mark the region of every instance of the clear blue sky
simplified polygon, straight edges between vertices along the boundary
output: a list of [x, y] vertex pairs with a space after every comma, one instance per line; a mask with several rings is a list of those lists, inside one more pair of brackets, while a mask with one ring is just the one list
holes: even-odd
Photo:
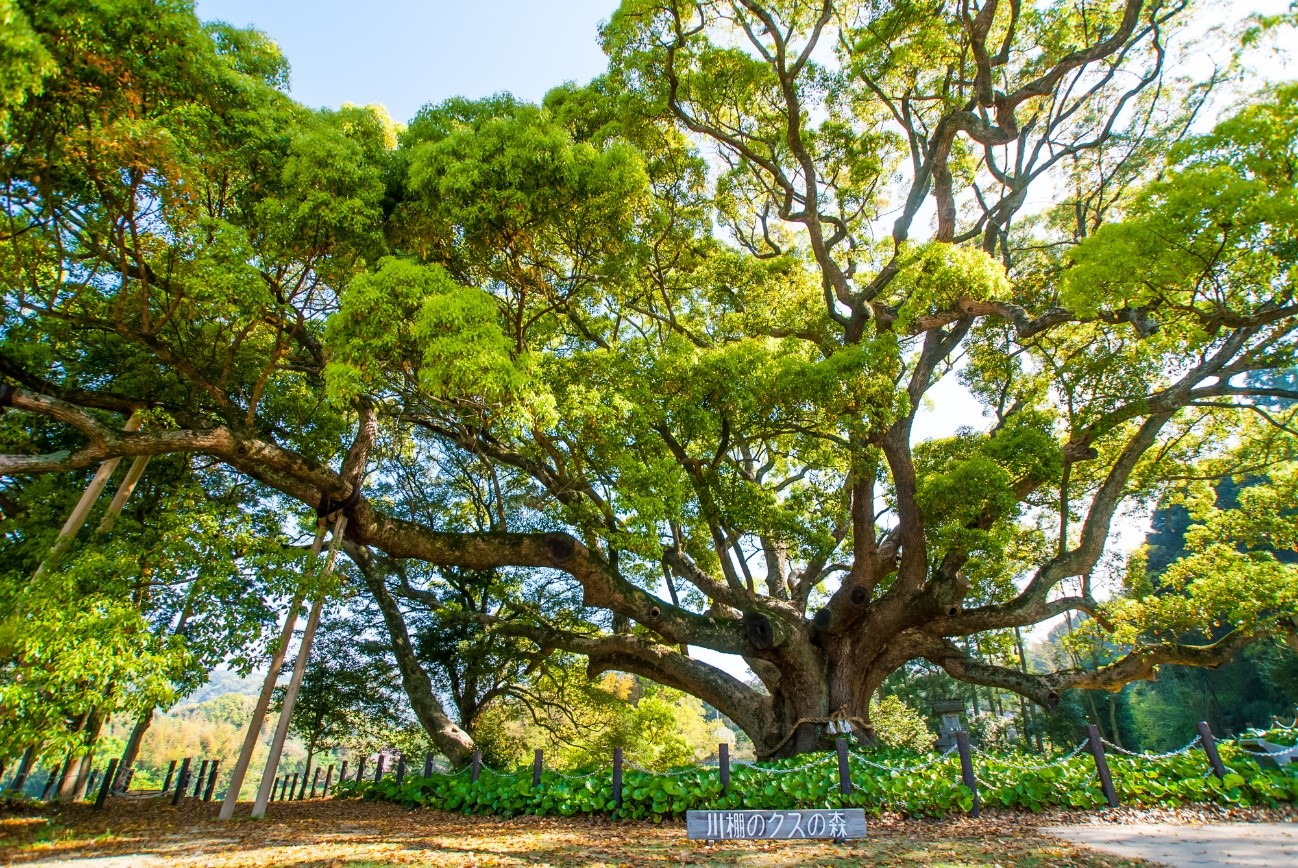
[[529, 101], [538, 101], [548, 89], [570, 80], [584, 82], [605, 70], [605, 58], [598, 44], [597, 27], [618, 6], [617, 0], [430, 0], [365, 0], [197, 0], [198, 15], [205, 20], [220, 19], [237, 26], [252, 26], [269, 34], [280, 46], [292, 65], [292, 96], [309, 106], [382, 103], [397, 121], [408, 121], [422, 105], [458, 95], [478, 98], [505, 90]]

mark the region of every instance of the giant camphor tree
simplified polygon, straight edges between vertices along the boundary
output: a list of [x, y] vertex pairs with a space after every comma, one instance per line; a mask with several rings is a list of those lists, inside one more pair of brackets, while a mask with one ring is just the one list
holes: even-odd
[[[872, 2], [627, 0], [602, 30], [610, 72], [587, 86], [562, 86], [537, 107], [501, 97], [428, 106], [400, 134], [375, 110], [304, 111], [282, 96], [283, 62], [259, 35], [196, 23], [185, 3], [15, 3], [38, 45], [18, 100], [8, 93], [1, 244], [4, 400], [22, 425], [60, 425], [80, 437], [77, 447], [46, 454], [17, 440], [0, 465], [13, 484], [123, 456], [191, 451], [223, 463], [275, 497], [346, 515], [350, 555], [522, 576], [569, 593], [527, 596], [480, 617], [492, 632], [587, 657], [590, 671], [631, 671], [702, 698], [743, 728], [762, 754], [804, 752], [822, 744], [817, 721], [837, 713], [868, 722], [869, 699], [890, 671], [921, 658], [966, 681], [1012, 690], [1048, 708], [1069, 687], [1116, 688], [1170, 663], [1215, 666], [1252, 639], [1295, 632], [1294, 571], [1230, 540], [1264, 533], [1273, 549], [1293, 546], [1294, 430], [1270, 399], [1295, 397], [1247, 375], [1294, 364], [1295, 87], [1267, 91], [1209, 134], [1190, 134], [1207, 88], [1179, 84], [1169, 57], [1190, 2]], [[1185, 562], [1179, 595], [1097, 599], [1093, 582], [1120, 509], [1181, 483], [1242, 472], [1270, 474], [1248, 511], [1217, 517], [1224, 535]], [[971, 658], [965, 637], [1029, 626], [1071, 610], [1091, 614], [1127, 651], [1108, 666], [1033, 674]], [[398, 605], [383, 610], [417, 715], [453, 763], [473, 748], [412, 656]], [[934, 384], [954, 375], [986, 411], [954, 436], [926, 440], [916, 421]], [[690, 653], [691, 645], [743, 657], [761, 682], [757, 688]], [[123, 415], [146, 405], [175, 423], [123, 434]], [[395, 495], [396, 466], [420, 462], [420, 498]], [[479, 466], [481, 485], [466, 495], [457, 466]]]

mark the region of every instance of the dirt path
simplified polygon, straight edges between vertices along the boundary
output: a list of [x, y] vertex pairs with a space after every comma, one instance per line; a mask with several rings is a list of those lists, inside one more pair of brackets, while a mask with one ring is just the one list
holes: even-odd
[[1043, 830], [1064, 840], [1085, 845], [1104, 852], [1126, 857], [1146, 859], [1171, 868], [1270, 868], [1274, 866], [1298, 866], [1298, 824], [1290, 823], [1216, 823], [1201, 825], [1159, 825], [1146, 823], [1129, 825], [1048, 827]]
[[268, 820], [219, 822], [216, 805], [190, 804], [177, 809], [145, 802], [113, 802], [101, 813], [79, 805], [52, 812], [0, 817], [0, 862], [4, 865], [91, 868], [292, 866], [296, 868], [383, 868], [400, 865], [435, 865], [443, 868], [521, 868], [525, 866], [628, 866], [682, 864], [705, 866], [960, 866], [1074, 866], [1078, 868], [1134, 868], [1145, 863], [1083, 849], [1037, 832], [1035, 818], [1023, 815], [929, 821], [888, 817], [869, 821], [869, 838], [841, 845], [809, 842], [740, 842], [709, 846], [685, 840], [684, 823], [615, 822], [590, 818], [546, 819], [530, 817], [502, 820], [352, 801], [319, 801], [273, 806]]

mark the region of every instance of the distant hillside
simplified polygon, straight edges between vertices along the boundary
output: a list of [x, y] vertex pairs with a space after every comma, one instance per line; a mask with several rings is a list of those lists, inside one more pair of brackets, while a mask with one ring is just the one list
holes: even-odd
[[265, 676], [265, 672], [254, 672], [245, 678], [226, 670], [218, 669], [210, 673], [208, 683], [182, 699], [179, 705], [196, 705], [227, 694], [235, 694], [254, 697], [258, 695]]

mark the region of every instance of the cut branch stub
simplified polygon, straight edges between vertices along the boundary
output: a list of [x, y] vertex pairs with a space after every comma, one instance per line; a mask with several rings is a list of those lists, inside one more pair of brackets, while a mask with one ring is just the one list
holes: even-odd
[[767, 650], [773, 647], [775, 639], [773, 627], [769, 618], [761, 613], [747, 613], [743, 619], [743, 623], [746, 636], [749, 642], [758, 650]]
[[851, 604], [859, 606], [866, 603], [868, 598], [868, 593], [864, 586], [858, 585], [851, 590], [850, 597]]
[[575, 552], [575, 544], [571, 537], [558, 533], [546, 534], [544, 544], [547, 552], [555, 563], [563, 563], [571, 559]]
[[832, 619], [832, 614], [828, 608], [820, 608], [814, 615], [812, 621], [815, 628], [819, 630], [828, 630]]

